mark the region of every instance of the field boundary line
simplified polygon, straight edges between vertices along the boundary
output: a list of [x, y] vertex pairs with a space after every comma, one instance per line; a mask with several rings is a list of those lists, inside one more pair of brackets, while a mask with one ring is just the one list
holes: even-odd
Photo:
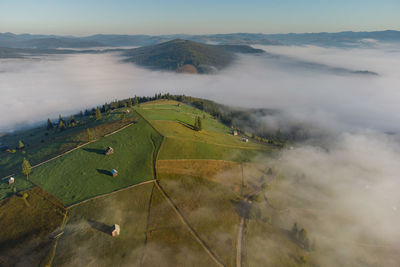
[[143, 115], [136, 111], [154, 130], [162, 137], [161, 144], [155, 156], [154, 165], [154, 172], [155, 184], [157, 188], [161, 193], [175, 212], [179, 220], [184, 224], [191, 234], [200, 245], [216, 264], [221, 267], [226, 267], [222, 262], [217, 256], [207, 245], [190, 225], [188, 221], [185, 218], [176, 205], [161, 186], [157, 177], [157, 164], [159, 153], [162, 147], [165, 142], [164, 141], [167, 137], [160, 133]]
[[[78, 146], [72, 149], [65, 152], [54, 157], [37, 164], [31, 167], [33, 169], [49, 162], [63, 156], [72, 152], [89, 144], [97, 141], [101, 139], [99, 138], [85, 143]], [[129, 123], [129, 124], [122, 127], [112, 132], [107, 134], [102, 137], [101, 138], [110, 136], [121, 131], [130, 126], [134, 124], [135, 123]], [[3, 180], [4, 180], [12, 176], [14, 176], [17, 174], [11, 174], [0, 179]]]
[[161, 186], [157, 180], [155, 184], [158, 189], [178, 216], [179, 220], [184, 224], [191, 234], [202, 247], [205, 251], [213, 260], [217, 265], [223, 267], [225, 266], [222, 262], [217, 256], [214, 251], [211, 250], [198, 234], [191, 226], [187, 220], [185, 218], [176, 205], [170, 198]]
[[144, 258], [144, 257], [146, 250], [148, 239], [148, 234], [150, 221], [150, 217], [152, 201], [155, 186], [153, 183], [153, 185], [150, 196], [148, 208], [147, 215], [146, 227], [145, 234], [145, 238], [144, 242], [141, 256], [139, 264], [139, 266], [142, 266]]
[[74, 207], [78, 206], [82, 204], [90, 201], [93, 200], [111, 195], [117, 193], [130, 189], [136, 187], [147, 184], [152, 183], [154, 183], [156, 180], [153, 179], [151, 180], [146, 181], [136, 184], [126, 187], [120, 189], [107, 193], [99, 195], [93, 197], [82, 201], [71, 205], [66, 207], [67, 211], [68, 210]]
[[192, 142], [201, 143], [212, 145], [214, 145], [226, 147], [241, 149], [253, 150], [260, 151], [268, 151], [268, 149], [264, 149], [255, 147], [248, 147], [232, 145], [216, 143], [211, 142], [194, 140], [189, 138], [181, 137], [170, 136], [166, 136], [166, 138], [175, 139], [187, 140]]

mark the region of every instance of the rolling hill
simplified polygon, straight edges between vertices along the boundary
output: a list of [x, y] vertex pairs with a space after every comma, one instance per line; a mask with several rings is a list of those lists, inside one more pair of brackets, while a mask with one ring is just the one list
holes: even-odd
[[263, 50], [257, 49], [244, 45], [210, 45], [187, 40], [178, 39], [155, 45], [142, 47], [129, 50], [123, 53], [127, 57], [126, 62], [133, 62], [139, 65], [154, 69], [174, 71], [182, 72], [189, 68], [192, 73], [197, 71], [199, 73], [210, 73], [228, 66], [235, 58], [235, 53], [257, 54], [265, 52]]
[[[13, 147], [22, 139], [27, 147], [13, 151], [0, 151], [0, 192], [0, 236], [0, 266], [220, 266], [359, 266], [361, 258], [365, 266], [396, 266], [391, 263], [400, 261], [396, 248], [374, 246], [373, 240], [361, 244], [349, 261], [330, 249], [330, 241], [316, 235], [312, 226], [307, 226], [308, 238], [300, 239], [292, 227], [296, 222], [305, 233], [304, 214], [312, 214], [315, 204], [297, 200], [292, 193], [302, 186], [309, 186], [299, 175], [285, 176], [276, 163], [286, 143], [279, 146], [238, 130], [238, 135], [214, 116], [206, 112], [207, 102], [200, 106], [181, 96], [160, 95], [143, 99], [131, 108], [128, 100], [118, 101], [118, 107], [106, 104], [101, 119], [96, 120], [89, 114], [76, 117], [76, 123], [64, 130], [42, 127], [20, 131], [0, 138], [0, 142]], [[34, 166], [28, 180], [16, 168], [25, 156]], [[119, 236], [111, 236], [113, 224], [118, 224], [121, 230]], [[197, 118], [201, 118], [202, 128], [196, 131], [193, 124]], [[105, 156], [104, 151], [109, 145], [115, 149], [113, 154]], [[6, 177], [14, 172], [15, 184], [9, 184]], [[118, 169], [118, 176], [109, 175], [112, 168]], [[329, 262], [323, 261], [327, 255], [331, 257]], [[93, 135], [89, 138], [88, 129]]]

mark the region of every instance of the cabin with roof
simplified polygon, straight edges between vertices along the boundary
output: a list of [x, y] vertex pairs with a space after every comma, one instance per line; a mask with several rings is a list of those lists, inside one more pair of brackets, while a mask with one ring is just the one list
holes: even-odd
[[233, 130], [233, 133], [232, 131], [233, 136], [237, 136], [238, 134], [237, 130]]
[[242, 140], [244, 142], [248, 143], [248, 138], [243, 137]]
[[14, 183], [15, 182], [15, 178], [14, 177], [10, 177], [9, 179], [8, 177], [8, 182], [10, 185]]
[[114, 238], [115, 237], [120, 235], [120, 226], [118, 224], [114, 224], [112, 228], [111, 229], [111, 234]]
[[105, 155], [110, 155], [114, 153], [114, 151], [112, 147], [107, 147], [105, 151]]

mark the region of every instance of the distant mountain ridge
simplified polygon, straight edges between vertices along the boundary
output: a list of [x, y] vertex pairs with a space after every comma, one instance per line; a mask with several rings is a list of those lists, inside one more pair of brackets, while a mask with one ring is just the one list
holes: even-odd
[[147, 35], [129, 35], [107, 34], [99, 34], [83, 37], [47, 35], [0, 33], [0, 47], [26, 48], [37, 48], [41, 49], [52, 48], [83, 48], [105, 46], [139, 46], [152, 45], [176, 39], [184, 39], [204, 43], [224, 44], [263, 45], [308, 45], [331, 46], [344, 46], [348, 47], [360, 45], [373, 45], [373, 41], [399, 43], [400, 41], [400, 31], [392, 30], [384, 31], [362, 32], [355, 32], [349, 31], [333, 33], [324, 32], [318, 33], [299, 33], [277, 34], [245, 33], [219, 34], [195, 35], [182, 34], [153, 36]]
[[210, 73], [228, 66], [235, 58], [235, 53], [258, 54], [264, 53], [263, 50], [257, 49], [244, 45], [212, 45], [181, 39], [174, 39], [176, 40], [169, 41], [159, 44], [150, 46], [146, 46], [134, 49], [127, 50], [122, 54], [127, 57], [126, 61], [135, 63], [139, 65], [155, 69], [183, 72], [198, 73]]

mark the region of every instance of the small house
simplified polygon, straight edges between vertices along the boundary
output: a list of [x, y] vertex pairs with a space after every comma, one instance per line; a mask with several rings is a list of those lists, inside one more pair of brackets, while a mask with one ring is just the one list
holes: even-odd
[[118, 224], [114, 224], [112, 228], [111, 229], [111, 234], [113, 237], [121, 235], [120, 234], [120, 226]]
[[248, 139], [244, 137], [243, 136], [242, 141], [248, 143]]
[[237, 136], [238, 134], [237, 130], [234, 130], [232, 134], [234, 135], [232, 136]]
[[15, 178], [14, 177], [10, 177], [8, 180], [9, 185], [10, 184], [13, 184], [15, 182]]
[[130, 112], [130, 111], [128, 108], [125, 112], [127, 116]]
[[110, 172], [113, 177], [116, 177], [118, 175], [118, 171], [114, 169], [112, 169], [111, 172]]
[[105, 155], [110, 155], [114, 153], [114, 151], [112, 147], [107, 147], [105, 151]]
[[180, 107], [181, 105], [181, 103], [178, 103], [177, 106]]

